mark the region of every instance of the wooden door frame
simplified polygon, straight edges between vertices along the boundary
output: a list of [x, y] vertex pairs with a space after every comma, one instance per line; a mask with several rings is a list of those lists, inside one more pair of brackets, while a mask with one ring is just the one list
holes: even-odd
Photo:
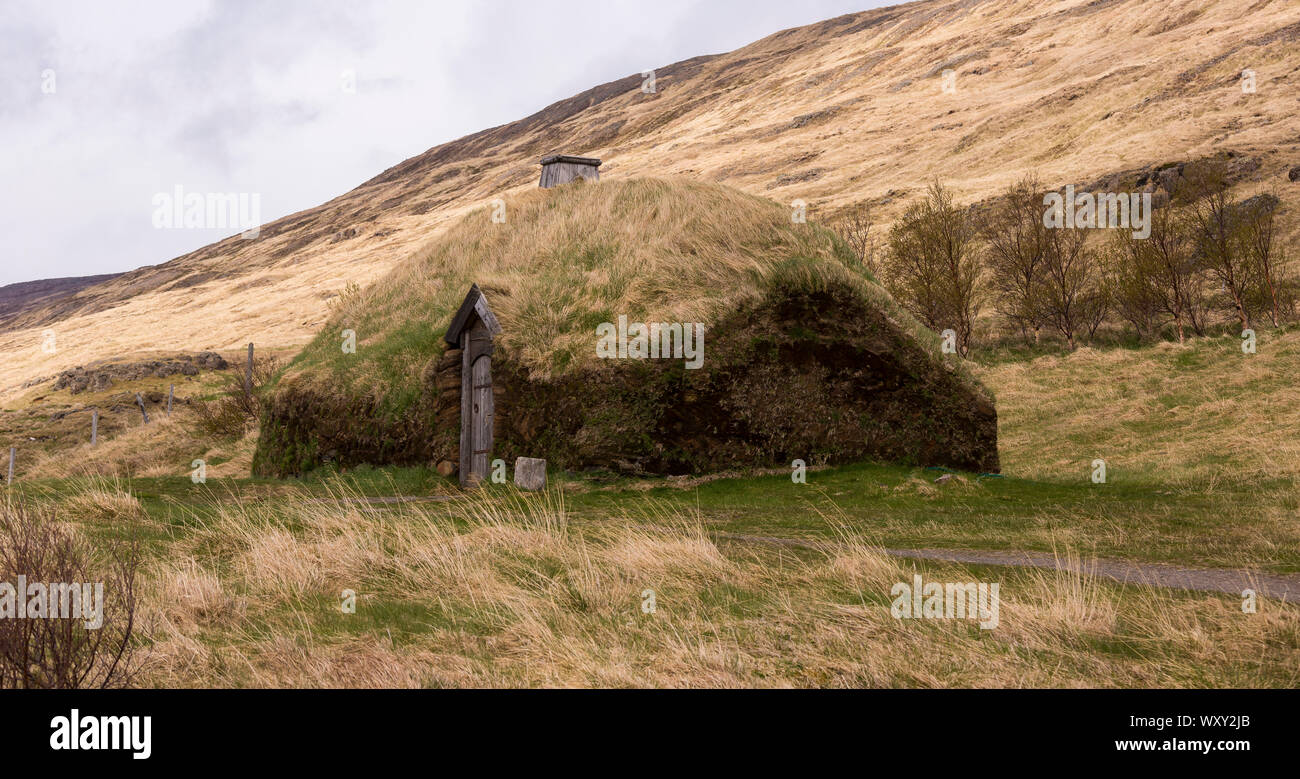
[[[501, 328], [484, 295], [474, 283], [451, 322], [443, 337], [449, 347], [461, 349], [461, 400], [459, 476], [461, 487], [469, 486], [469, 476], [473, 454], [472, 433], [470, 425], [472, 421], [473, 365], [477, 358], [486, 355], [490, 361], [493, 350], [493, 339], [501, 332]], [[470, 340], [470, 333], [480, 327], [487, 337], [475, 343]], [[489, 390], [489, 406], [495, 422], [494, 396]], [[488, 430], [489, 442], [494, 436], [494, 432], [490, 426]], [[487, 367], [491, 376], [491, 362]]]

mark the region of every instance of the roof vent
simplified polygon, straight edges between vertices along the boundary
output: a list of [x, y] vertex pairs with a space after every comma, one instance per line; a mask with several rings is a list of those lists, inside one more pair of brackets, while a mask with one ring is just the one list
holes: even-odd
[[586, 157], [556, 154], [544, 157], [541, 161], [542, 167], [540, 183], [540, 188], [550, 188], [567, 183], [579, 178], [589, 181], [598, 181], [601, 159]]

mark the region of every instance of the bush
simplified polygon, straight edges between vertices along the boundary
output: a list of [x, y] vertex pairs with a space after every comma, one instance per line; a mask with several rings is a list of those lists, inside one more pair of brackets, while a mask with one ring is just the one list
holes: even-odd
[[[20, 575], [25, 577], [28, 589], [38, 583], [102, 584], [102, 623], [97, 627], [87, 627], [85, 618], [16, 617], [16, 592], [0, 593], [0, 604], [10, 599], [0, 623], [0, 688], [48, 688], [67, 689], [127, 687], [138, 669], [134, 632], [136, 615], [135, 579], [140, 562], [139, 544], [134, 540], [92, 545], [81, 536], [54, 521], [50, 516], [29, 512], [20, 503], [0, 506], [0, 582], [17, 590]], [[62, 614], [73, 603], [68, 596], [59, 607]], [[50, 609], [58, 599], [50, 597]]]
[[257, 425], [266, 407], [266, 389], [280, 370], [279, 361], [273, 357], [255, 358], [250, 386], [247, 381], [247, 374], [243, 369], [224, 373], [222, 386], [214, 397], [196, 400], [194, 404], [197, 418], [196, 425], [200, 434], [228, 438], [238, 438]]
[[932, 330], [952, 329], [955, 333], [957, 350], [963, 357], [969, 353], [971, 335], [981, 304], [979, 247], [977, 241], [976, 224], [965, 209], [955, 203], [951, 192], [936, 179], [930, 186], [924, 199], [910, 207], [890, 231], [882, 270], [884, 283], [896, 301]]

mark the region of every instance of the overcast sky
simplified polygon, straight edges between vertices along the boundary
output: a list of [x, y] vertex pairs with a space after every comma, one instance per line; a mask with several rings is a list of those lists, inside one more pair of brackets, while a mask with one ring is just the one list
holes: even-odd
[[[262, 223], [327, 201], [400, 161], [450, 139], [512, 121], [597, 84], [698, 55], [729, 51], [782, 29], [885, 4], [879, 0], [501, 0], [486, 2], [399, 1], [83, 0], [0, 0], [0, 283], [121, 271], [165, 261], [236, 232], [228, 229], [156, 229], [154, 195], [172, 191], [259, 193]], [[345, 91], [345, 70], [355, 73], [355, 91]]]

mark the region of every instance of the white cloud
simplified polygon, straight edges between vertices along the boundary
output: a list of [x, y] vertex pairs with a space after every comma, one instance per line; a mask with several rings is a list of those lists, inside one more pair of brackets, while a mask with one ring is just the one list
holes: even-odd
[[[39, 278], [111, 272], [162, 262], [224, 237], [228, 231], [156, 230], [151, 227], [152, 195], [180, 184], [188, 191], [259, 192], [265, 221], [324, 202], [412, 155], [474, 131], [512, 121], [592, 86], [693, 56], [728, 51], [776, 31], [858, 9], [845, 0], [739, 0], [735, 2], [572, 0], [568, 2], [274, 2], [175, 0], [121, 3], [6, 0], [0, 12], [0, 233], [0, 284]], [[348, 68], [356, 72], [356, 94], [344, 94], [339, 77]], [[41, 94], [41, 73], [55, 70], [57, 93]]]

